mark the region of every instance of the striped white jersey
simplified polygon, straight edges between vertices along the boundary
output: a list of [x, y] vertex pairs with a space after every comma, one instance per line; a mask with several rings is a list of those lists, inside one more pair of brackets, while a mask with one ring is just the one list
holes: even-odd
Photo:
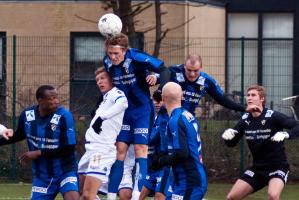
[[115, 87], [114, 86], [111, 90], [104, 94], [103, 100], [97, 109], [95, 115], [92, 120], [88, 129], [85, 136], [86, 142], [85, 146], [86, 150], [94, 150], [100, 152], [115, 151], [116, 149], [115, 145], [116, 139], [121, 129], [124, 113], [128, 105], [127, 99], [124, 93], [120, 90]]

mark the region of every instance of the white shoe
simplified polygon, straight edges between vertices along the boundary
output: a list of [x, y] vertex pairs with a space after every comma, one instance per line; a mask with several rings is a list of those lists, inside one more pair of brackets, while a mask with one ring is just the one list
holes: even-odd
[[107, 200], [116, 200], [117, 196], [117, 194], [115, 193], [108, 193], [107, 196]]

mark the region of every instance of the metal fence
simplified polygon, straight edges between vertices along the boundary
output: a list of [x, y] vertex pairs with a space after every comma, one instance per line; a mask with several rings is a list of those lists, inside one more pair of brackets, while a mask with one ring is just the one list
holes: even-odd
[[[89, 113], [96, 103], [98, 96], [98, 92], [93, 75], [94, 70], [101, 64], [101, 59], [104, 55], [102, 40], [95, 38], [77, 38], [67, 37], [1, 37], [0, 52], [2, 56], [0, 64], [1, 69], [0, 90], [0, 121], [10, 127], [15, 127], [21, 110], [35, 103], [35, 91], [40, 84], [51, 84], [58, 88], [61, 102], [72, 111], [75, 119], [78, 138], [78, 159], [84, 151], [84, 135], [90, 120]], [[167, 65], [183, 63], [187, 53], [197, 53], [202, 55], [204, 70], [215, 78], [225, 92], [236, 101], [242, 102], [244, 90], [248, 85], [263, 82], [269, 92], [267, 106], [292, 116], [292, 109], [296, 110], [296, 98], [290, 98], [282, 102], [283, 98], [295, 95], [296, 91], [292, 91], [292, 62], [293, 56], [288, 49], [293, 45], [288, 41], [280, 41], [280, 45], [276, 47], [277, 41], [267, 41], [264, 55], [263, 70], [259, 71], [257, 41], [243, 39], [228, 41], [222, 38], [171, 38], [162, 41], [159, 57], [163, 59]], [[225, 129], [234, 125], [240, 114], [223, 108], [207, 96], [203, 98], [197, 109], [197, 114], [201, 124], [201, 135], [203, 143], [203, 157], [210, 180], [225, 180], [232, 177], [237, 177], [242, 169], [250, 164], [251, 158], [246, 147], [239, 147], [232, 149], [226, 147], [221, 139], [220, 135]], [[14, 145], [0, 147], [0, 178], [6, 181], [25, 180], [31, 180], [31, 165], [19, 165], [17, 156], [26, 151], [27, 147], [25, 141]], [[295, 141], [286, 141], [286, 147], [292, 171], [290, 176], [290, 180], [299, 180], [299, 157], [297, 151], [299, 144]], [[152, 53], [154, 42], [152, 38], [146, 38], [144, 42], [143, 50]], [[275, 66], [279, 62], [279, 67]], [[283, 73], [283, 77], [278, 76]]]

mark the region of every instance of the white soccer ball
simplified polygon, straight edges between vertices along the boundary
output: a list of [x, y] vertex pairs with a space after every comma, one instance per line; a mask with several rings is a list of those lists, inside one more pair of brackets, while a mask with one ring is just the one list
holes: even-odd
[[101, 34], [106, 37], [110, 37], [115, 35], [121, 33], [122, 27], [122, 22], [120, 18], [116, 15], [112, 13], [108, 13], [100, 17], [99, 21], [98, 22], [98, 28]]

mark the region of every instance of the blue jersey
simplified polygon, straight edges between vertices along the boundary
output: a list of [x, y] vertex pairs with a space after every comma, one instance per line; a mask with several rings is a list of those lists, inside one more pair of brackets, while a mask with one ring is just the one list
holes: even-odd
[[150, 134], [149, 141], [149, 153], [152, 154], [158, 154], [162, 152], [167, 152], [167, 140], [166, 129], [169, 118], [166, 108], [162, 106], [159, 111], [154, 122], [152, 130]]
[[[76, 145], [76, 139], [74, 121], [71, 113], [65, 109], [61, 105], [55, 112], [50, 115], [46, 117], [40, 117], [38, 110], [38, 106], [33, 106], [23, 111], [20, 116], [19, 121], [17, 132], [16, 134], [22, 135], [22, 137], [27, 139], [28, 146], [30, 151], [41, 150], [53, 150], [71, 145]], [[34, 177], [46, 178], [53, 177], [58, 177], [68, 172], [77, 170], [77, 164], [74, 151], [70, 155], [64, 156], [56, 156], [49, 158], [42, 155], [38, 159], [32, 160], [32, 173]]]
[[172, 113], [169, 121], [167, 130], [168, 134], [172, 139], [169, 143], [169, 153], [174, 155], [175, 159], [172, 165], [174, 179], [173, 192], [178, 195], [183, 195], [182, 191], [188, 193], [189, 190], [196, 189], [202, 191], [202, 196], [206, 191], [207, 187], [207, 183], [205, 171], [201, 159], [201, 142], [199, 132], [199, 123], [191, 113], [182, 108], [176, 108]]
[[109, 57], [105, 56], [103, 61], [106, 69], [109, 73], [115, 86], [124, 92], [128, 100], [128, 109], [136, 108], [145, 107], [149, 108], [151, 103], [149, 87], [148, 83], [146, 81], [146, 77], [150, 71], [156, 72], [158, 73], [163, 66], [164, 62], [136, 49], [130, 48], [126, 52], [124, 61], [118, 65], [113, 65]]
[[193, 83], [186, 78], [185, 73], [184, 64], [180, 64], [182, 65], [177, 65], [169, 67], [169, 69], [171, 72], [171, 81], [178, 83], [182, 87], [183, 93], [182, 107], [186, 109], [194, 115], [195, 113], [195, 109], [198, 105], [201, 98], [207, 93], [215, 100], [220, 104], [225, 107], [238, 111], [245, 111], [244, 107], [234, 102], [225, 96], [222, 90], [216, 81], [210, 76], [204, 72], [200, 72], [199, 76]]

